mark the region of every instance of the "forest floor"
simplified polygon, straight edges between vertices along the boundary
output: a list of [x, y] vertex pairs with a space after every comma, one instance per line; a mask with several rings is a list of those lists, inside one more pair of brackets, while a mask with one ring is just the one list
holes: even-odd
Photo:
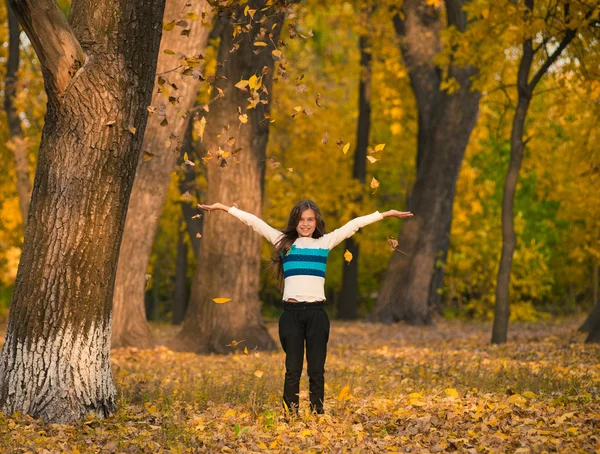
[[[46, 424], [23, 415], [0, 416], [0, 452], [106, 452], [212, 452], [503, 452], [600, 452], [600, 345], [584, 345], [585, 336], [577, 332], [581, 317], [558, 321], [510, 324], [509, 342], [501, 347], [490, 345], [491, 324], [440, 319], [434, 327], [411, 327], [401, 324], [389, 326], [357, 322], [332, 322], [326, 373], [326, 414], [319, 416], [308, 414], [308, 383], [304, 374], [301, 382], [301, 415], [286, 422], [280, 405], [284, 370], [284, 353], [243, 352], [244, 342], [229, 356], [175, 353], [162, 346], [153, 350], [117, 349], [111, 355], [118, 396], [118, 412], [103, 421], [91, 417], [75, 425]], [[164, 342], [176, 332], [172, 326], [154, 326], [157, 337]], [[277, 324], [268, 320], [270, 334], [277, 340]]]

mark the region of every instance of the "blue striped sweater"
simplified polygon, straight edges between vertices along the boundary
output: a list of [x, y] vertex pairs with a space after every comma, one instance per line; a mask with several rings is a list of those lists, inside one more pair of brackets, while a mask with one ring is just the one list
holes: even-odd
[[[284, 287], [283, 300], [293, 299], [300, 301], [316, 301], [325, 300], [324, 285], [327, 258], [330, 250], [365, 226], [383, 219], [382, 215], [378, 211], [371, 214], [355, 218], [343, 226], [317, 239], [300, 237], [295, 241], [287, 255], [283, 255]], [[228, 212], [250, 226], [274, 245], [281, 239], [283, 233], [275, 229], [256, 216], [233, 207]]]

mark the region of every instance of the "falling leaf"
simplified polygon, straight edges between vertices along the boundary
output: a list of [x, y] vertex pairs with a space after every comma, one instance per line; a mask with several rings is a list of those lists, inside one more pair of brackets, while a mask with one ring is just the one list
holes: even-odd
[[351, 262], [353, 258], [353, 254], [348, 250], [346, 250], [344, 254], [344, 259], [349, 263]]
[[375, 152], [383, 150], [385, 146], [385, 144], [379, 144], [375, 146]]
[[388, 236], [387, 241], [390, 246], [392, 250], [395, 250], [397, 248], [398, 244], [398, 240], [391, 236]]
[[189, 19], [193, 21], [200, 19], [200, 16], [195, 12], [187, 12], [185, 16]]
[[328, 142], [328, 132], [325, 132], [325, 133], [322, 139], [321, 140], [321, 141], [325, 146]]
[[273, 157], [269, 157], [267, 160], [267, 162], [271, 168], [276, 168], [280, 166], [281, 165], [279, 161], [277, 161], [277, 159]]
[[342, 150], [344, 154], [348, 154], [346, 153], [348, 152], [350, 147], [350, 143], [346, 143], [343, 148]]
[[371, 180], [370, 186], [373, 190], [374, 188], [373, 194], [374, 194], [379, 186], [380, 182], [376, 180], [375, 177], [372, 177], [372, 182]]
[[267, 46], [267, 43], [262, 41], [255, 41], [253, 44], [258, 47], [263, 47]]
[[315, 101], [318, 107], [322, 107], [321, 103], [322, 99], [322, 97], [321, 93], [317, 93], [316, 99]]
[[115, 125], [116, 121], [114, 120], [110, 120], [112, 121], [108, 121], [105, 125], [110, 127], [111, 126]]
[[344, 145], [344, 141], [340, 138], [339, 137], [336, 141], [336, 145], [339, 147], [342, 147]]
[[147, 161], [145, 162], [152, 160], [152, 159], [154, 156], [154, 154], [150, 152], [144, 150], [143, 153], [143, 161]]
[[243, 351], [244, 353], [244, 354], [248, 355], [249, 353], [247, 346], [245, 346]]
[[131, 133], [135, 135], [137, 130], [135, 127], [132, 126], [127, 129], [131, 132]]
[[259, 378], [263, 377], [264, 373], [264, 371], [259, 369], [257, 369], [254, 373], [255, 376]]
[[378, 161], [379, 160], [371, 156], [366, 156], [366, 158], [370, 161], [368, 162], [374, 163]]
[[227, 298], [219, 297], [217, 298], [213, 298], [213, 301], [218, 304], [223, 304], [228, 302], [231, 301], [231, 298]]
[[197, 132], [199, 139], [200, 137], [200, 142], [202, 142], [205, 129], [207, 122], [206, 118], [204, 115], [199, 121], [195, 122], [195, 126], [197, 126]]
[[242, 124], [244, 124], [248, 122], [248, 115], [246, 114], [242, 114], [238, 116], [239, 120]]
[[290, 172], [293, 172], [294, 169], [292, 168], [287, 168], [286, 170]]
[[164, 51], [163, 49], [163, 53], [167, 54], [168, 55], [175, 55], [175, 52], [169, 49], [165, 49]]
[[273, 60], [278, 61], [282, 59], [283, 58], [283, 54], [280, 50], [276, 49], [272, 51], [272, 54]]
[[307, 87], [306, 84], [298, 84], [300, 85], [296, 85], [296, 90], [298, 93], [302, 93], [306, 91]]
[[190, 219], [198, 219], [202, 217], [202, 214], [197, 214], [191, 217], [193, 218]]
[[249, 81], [248, 80], [244, 80], [242, 79], [236, 84], [235, 85], [236, 88], [243, 90], [249, 85]]
[[168, 31], [172, 31], [175, 25], [175, 20], [171, 20], [173, 21], [167, 23], [163, 22], [163, 27], [162, 25], [163, 30]]
[[245, 342], [245, 340], [237, 341], [233, 340], [231, 343], [226, 345], [226, 346], [231, 347], [236, 347], [240, 344], [244, 342]]

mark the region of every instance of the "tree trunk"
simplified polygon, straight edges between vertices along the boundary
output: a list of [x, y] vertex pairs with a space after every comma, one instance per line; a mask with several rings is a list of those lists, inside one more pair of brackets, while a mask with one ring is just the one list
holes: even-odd
[[[526, 116], [535, 87], [549, 68], [576, 35], [575, 30], [567, 29], [563, 38], [553, 52], [544, 61], [530, 81], [529, 76], [532, 66], [535, 52], [532, 38], [525, 39], [523, 43], [523, 54], [520, 61], [517, 79], [518, 100], [511, 132], [511, 157], [505, 182], [502, 206], [502, 250], [497, 279], [495, 309], [491, 342], [495, 344], [506, 343], [509, 317], [509, 300], [510, 276], [516, 241], [513, 210], [517, 183], [525, 145], [523, 140]], [[525, 0], [526, 13], [526, 19], [533, 17], [534, 0]], [[567, 15], [569, 10], [565, 10]]]
[[[361, 71], [359, 85], [359, 115], [357, 127], [357, 144], [354, 157], [353, 178], [364, 184], [366, 177], [366, 157], [370, 131], [371, 113], [371, 52], [369, 38], [362, 34], [359, 39], [359, 46], [361, 58], [360, 65]], [[358, 290], [359, 244], [351, 237], [345, 241], [345, 248], [352, 254], [353, 259], [344, 266], [340, 301], [338, 307], [337, 318], [347, 320], [355, 320], [358, 316], [358, 307], [359, 299]], [[368, 12], [365, 16], [367, 21], [371, 18]]]
[[18, 21], [7, 0], [6, 6], [8, 19], [8, 56], [6, 64], [4, 106], [7, 117], [9, 140], [8, 147], [12, 150], [14, 158], [17, 184], [17, 190], [23, 225], [24, 227], [26, 223], [31, 195], [31, 187], [29, 173], [28, 148], [24, 138], [19, 117], [14, 105], [14, 100], [16, 96], [17, 86], [17, 75], [19, 67], [20, 53], [20, 33]]
[[[138, 167], [128, 209], [119, 262], [115, 284], [113, 304], [113, 328], [112, 347], [133, 346], [140, 348], [150, 348], [155, 344], [144, 314], [145, 277], [159, 218], [163, 208], [171, 175], [179, 155], [178, 146], [189, 122], [177, 114], [180, 110], [187, 111], [193, 106], [200, 82], [198, 77], [185, 76], [179, 71], [170, 71], [178, 66], [181, 56], [193, 57], [204, 51], [210, 29], [202, 26], [201, 21], [190, 21], [190, 36], [182, 35], [177, 25], [172, 31], [165, 31], [161, 43], [157, 72], [165, 81], [162, 86], [168, 90], [168, 96], [162, 91], [159, 79], [152, 98], [152, 105], [158, 108], [158, 112], [150, 117], [144, 138], [143, 150], [153, 155], [140, 156]], [[164, 16], [164, 23], [184, 18], [184, 13], [190, 10], [200, 14], [209, 12], [210, 7], [205, 0], [167, 0]], [[174, 51], [177, 55], [164, 54], [165, 49]], [[178, 98], [174, 105], [169, 101], [169, 97]], [[169, 84], [177, 85], [176, 92]], [[168, 125], [160, 125], [166, 118]], [[165, 145], [169, 139], [170, 146]], [[186, 7], [190, 2], [192, 7]]]
[[599, 272], [599, 262], [597, 258], [594, 265], [593, 274], [593, 307], [592, 311], [586, 319], [579, 329], [579, 331], [584, 332], [591, 332], [592, 328], [597, 322], [600, 318], [600, 305], [598, 301], [598, 294]]
[[[234, 39], [231, 24], [225, 24], [217, 60], [223, 63], [223, 73], [227, 79], [217, 78], [216, 87], [223, 90], [225, 97], [216, 101], [210, 108], [204, 142], [214, 158], [207, 162], [208, 202], [236, 203], [242, 209], [261, 216], [266, 147], [270, 120], [264, 116], [269, 113], [269, 105], [259, 102], [254, 109], [245, 110], [248, 105], [248, 93], [234, 87], [241, 80], [249, 80], [251, 76], [262, 77], [262, 84], [267, 91], [258, 90], [262, 100], [271, 91], [274, 64], [271, 54], [283, 21], [283, 13], [263, 15], [264, 0], [252, 4], [256, 9], [252, 29]], [[232, 216], [220, 212], [205, 214], [199, 262], [193, 279], [190, 303], [182, 331], [172, 344], [174, 348], [188, 351], [226, 353], [232, 350], [226, 345], [235, 340], [244, 340], [247, 347], [271, 350], [277, 348], [262, 320], [258, 295], [262, 238]], [[215, 297], [227, 297], [233, 300], [225, 304], [214, 304]], [[240, 124], [238, 109], [248, 115], [248, 123]], [[261, 26], [274, 35], [270, 38], [260, 38]], [[232, 155], [217, 157], [219, 148], [227, 151], [232, 150]], [[254, 41], [266, 42], [267, 46], [253, 46]], [[235, 137], [235, 145], [226, 145], [230, 137]], [[237, 8], [237, 17], [243, 17], [242, 8]]]
[[[55, 2], [47, 0], [19, 0], [11, 3], [41, 62], [48, 96], [48, 104], [22, 254], [14, 289], [5, 342], [0, 358], [0, 409], [7, 414], [21, 411], [50, 422], [72, 422], [92, 413], [102, 417], [115, 410], [115, 394], [109, 358], [112, 291], [125, 215], [147, 117], [160, 35], [160, 24], [164, 5], [162, 1], [135, 0], [112, 2], [81, 0], [72, 5], [70, 27]], [[128, 128], [136, 128], [139, 134], [133, 134]]]
[[184, 232], [180, 229], [178, 236], [175, 283], [175, 292], [173, 300], [172, 313], [172, 320], [173, 324], [181, 324], [184, 320], [187, 303], [187, 245], [184, 240]]
[[[470, 78], [477, 72], [474, 67], [458, 67], [450, 63], [447, 73], [459, 83], [460, 89], [450, 94], [440, 88], [442, 69], [435, 66], [433, 59], [440, 49], [439, 37], [441, 26], [439, 9], [416, 0], [406, 0], [403, 5], [404, 20], [398, 14], [394, 19], [395, 28], [402, 39], [401, 49], [405, 64], [408, 69], [418, 108], [418, 145], [416, 163], [417, 174], [415, 183], [408, 200], [408, 209], [415, 214], [412, 219], [404, 221], [399, 237], [399, 249], [406, 254], [394, 253], [386, 273], [372, 319], [388, 323], [404, 320], [418, 325], [431, 323], [432, 302], [437, 305], [436, 291], [443, 279], [443, 267], [436, 267], [436, 261], [445, 259], [448, 244], [456, 182], [466, 147], [477, 117], [480, 93], [471, 90]], [[446, 0], [447, 24], [465, 32], [467, 23], [462, 0]]]

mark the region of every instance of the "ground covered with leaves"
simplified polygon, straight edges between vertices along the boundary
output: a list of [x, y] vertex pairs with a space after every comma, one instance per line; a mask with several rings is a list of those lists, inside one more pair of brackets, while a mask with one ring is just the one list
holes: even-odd
[[[300, 416], [285, 421], [280, 403], [283, 381], [284, 353], [244, 352], [244, 342], [237, 346], [233, 355], [223, 356], [174, 353], [162, 346], [152, 350], [121, 349], [113, 351], [112, 361], [119, 399], [119, 411], [106, 420], [90, 419], [75, 425], [46, 424], [23, 415], [0, 416], [0, 447], [3, 452], [272, 452], [589, 452], [600, 452], [600, 346], [583, 344], [584, 336], [576, 332], [580, 319], [561, 322], [511, 325], [510, 343], [499, 347], [489, 345], [490, 324], [440, 320], [434, 327], [383, 326], [378, 324], [333, 322], [326, 372], [326, 415], [308, 414], [308, 381], [303, 375]], [[157, 328], [157, 335], [164, 340], [173, 333], [172, 328]], [[271, 320], [268, 327], [276, 339], [276, 322]]]

